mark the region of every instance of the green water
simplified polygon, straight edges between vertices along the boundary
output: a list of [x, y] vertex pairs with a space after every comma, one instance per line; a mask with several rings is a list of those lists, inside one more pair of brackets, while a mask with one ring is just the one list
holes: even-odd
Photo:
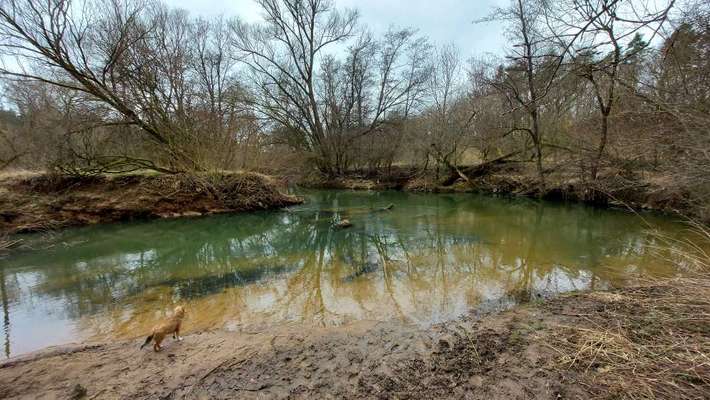
[[[0, 260], [0, 286], [2, 302], [4, 355], [13, 356], [55, 344], [96, 339], [140, 337], [175, 303], [185, 303], [188, 313], [185, 325], [188, 331], [215, 328], [252, 331], [268, 329], [280, 324], [339, 325], [358, 320], [399, 320], [424, 325], [452, 319], [472, 310], [500, 308], [570, 290], [598, 289], [629, 284], [641, 277], [673, 275], [677, 270], [662, 251], [648, 249], [655, 242], [641, 218], [624, 212], [528, 200], [514, 200], [464, 194], [413, 194], [394, 192], [309, 191], [304, 205], [281, 211], [106, 225], [67, 230], [48, 237], [28, 236], [24, 240], [36, 250], [17, 251]], [[668, 235], [683, 235], [683, 227], [668, 218], [645, 215], [646, 223]], [[337, 229], [333, 224], [343, 218], [351, 220], [353, 228]], [[392, 210], [379, 209], [393, 203]]]

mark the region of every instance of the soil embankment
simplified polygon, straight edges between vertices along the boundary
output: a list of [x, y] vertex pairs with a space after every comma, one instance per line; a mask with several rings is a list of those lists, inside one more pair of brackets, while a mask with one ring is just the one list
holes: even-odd
[[46, 174], [19, 174], [0, 177], [0, 235], [42, 231], [66, 227], [137, 219], [166, 218], [185, 216], [196, 216], [217, 213], [251, 211], [278, 208], [300, 203], [302, 199], [283, 193], [273, 179], [261, 174], [233, 172], [229, 173], [158, 175], [134, 174], [127, 175], [76, 177]]
[[437, 173], [433, 171], [424, 171], [406, 167], [394, 167], [387, 169], [354, 171], [339, 177], [332, 178], [316, 177], [306, 178], [301, 183], [308, 187], [356, 190], [400, 190], [416, 192], [471, 192], [530, 197], [552, 200], [564, 200], [604, 206], [651, 210], [681, 215], [704, 221], [710, 221], [710, 210], [707, 203], [698, 199], [683, 185], [657, 173], [632, 173], [620, 170], [603, 170], [595, 181], [585, 181], [579, 178], [579, 173], [561, 171], [547, 172], [545, 184], [540, 185], [536, 172], [518, 164], [500, 164], [480, 171], [473, 167], [460, 169], [469, 175]]
[[180, 399], [226, 398], [255, 399], [288, 398], [406, 398], [537, 399], [638, 398], [691, 399], [705, 398], [710, 391], [710, 319], [710, 282], [706, 279], [684, 279], [607, 292], [576, 293], [541, 303], [535, 303], [479, 318], [473, 315], [426, 329], [391, 323], [362, 322], [335, 328], [310, 329], [286, 327], [261, 333], [214, 331], [188, 335], [183, 342], [169, 341], [161, 353], [138, 349], [143, 337], [133, 341], [57, 348], [0, 363], [0, 398]]

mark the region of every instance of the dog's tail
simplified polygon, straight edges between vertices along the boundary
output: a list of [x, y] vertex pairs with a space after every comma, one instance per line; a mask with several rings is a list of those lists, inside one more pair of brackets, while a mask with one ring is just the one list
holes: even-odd
[[154, 336], [152, 333], [151, 335], [147, 337], [145, 341], [140, 347], [141, 350], [143, 348], [150, 343]]

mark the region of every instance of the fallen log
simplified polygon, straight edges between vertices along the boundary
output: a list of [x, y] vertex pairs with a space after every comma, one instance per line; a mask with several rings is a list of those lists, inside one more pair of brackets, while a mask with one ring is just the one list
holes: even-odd
[[521, 153], [521, 151], [515, 151], [510, 153], [474, 166], [460, 167], [453, 165], [448, 165], [451, 171], [450, 175], [445, 180], [440, 183], [441, 186], [450, 186], [460, 179], [462, 179], [470, 183], [471, 180], [485, 175], [491, 172], [492, 169], [501, 165], [515, 162], [508, 159]]

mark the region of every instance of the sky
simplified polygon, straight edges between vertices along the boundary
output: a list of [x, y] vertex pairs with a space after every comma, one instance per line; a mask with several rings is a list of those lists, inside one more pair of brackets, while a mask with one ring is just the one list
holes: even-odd
[[[423, 35], [428, 37], [433, 44], [442, 45], [452, 43], [458, 47], [463, 59], [489, 54], [502, 55], [506, 44], [503, 27], [499, 22], [474, 24], [475, 20], [483, 18], [490, 13], [493, 8], [508, 5], [510, 0], [334, 0], [337, 8], [356, 8], [360, 14], [360, 22], [376, 33], [383, 33], [391, 26], [399, 28], [416, 28]], [[185, 9], [195, 16], [212, 17], [222, 15], [229, 18], [237, 16], [248, 22], [257, 22], [261, 20], [261, 11], [255, 0], [162, 0], [168, 5]], [[2, 104], [2, 94], [0, 90], [0, 104]]]
[[[427, 36], [435, 44], [446, 44], [453, 43], [458, 46], [463, 56], [484, 55], [488, 53], [501, 55], [506, 42], [503, 29], [500, 23], [486, 23], [474, 24], [473, 21], [485, 17], [494, 7], [507, 5], [509, 0], [335, 0], [337, 8], [358, 8], [361, 17], [360, 21], [375, 33], [383, 33], [390, 25], [401, 28], [408, 27], [417, 28], [421, 34]], [[164, 0], [167, 4], [188, 10], [193, 14], [207, 17], [221, 15], [227, 17], [238, 16], [249, 22], [255, 22], [261, 19], [261, 12], [254, 0]]]

